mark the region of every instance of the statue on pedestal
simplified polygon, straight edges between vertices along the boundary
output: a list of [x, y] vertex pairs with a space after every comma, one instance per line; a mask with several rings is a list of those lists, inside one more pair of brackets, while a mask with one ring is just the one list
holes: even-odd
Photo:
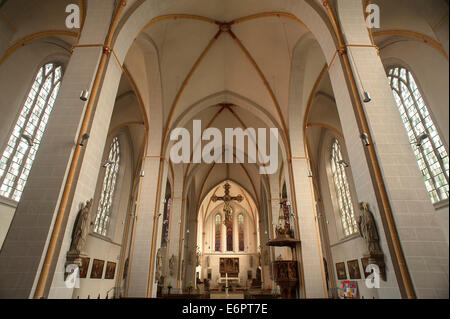
[[155, 282], [160, 282], [162, 275], [163, 261], [161, 249], [162, 248], [158, 249], [156, 256], [156, 261], [155, 278]]
[[[69, 252], [67, 253], [65, 267], [69, 265], [76, 265], [81, 268], [82, 264], [82, 258], [87, 256], [85, 252], [84, 252], [86, 244], [87, 237], [90, 231], [90, 228], [92, 224], [91, 217], [91, 212], [93, 200], [92, 199], [83, 204], [82, 204], [79, 212], [76, 218], [73, 229], [71, 239], [71, 243]], [[66, 271], [65, 273], [65, 278], [69, 275]]]
[[375, 221], [374, 217], [369, 208], [368, 204], [364, 202], [360, 203], [361, 214], [358, 220], [358, 227], [361, 237], [365, 239], [367, 246], [368, 252], [369, 264], [376, 264], [380, 269], [380, 276], [385, 282], [386, 276], [384, 259], [384, 255], [381, 249], [380, 240]]
[[175, 272], [176, 260], [175, 254], [174, 256], [173, 254], [169, 260], [169, 270], [170, 276], [174, 276]]

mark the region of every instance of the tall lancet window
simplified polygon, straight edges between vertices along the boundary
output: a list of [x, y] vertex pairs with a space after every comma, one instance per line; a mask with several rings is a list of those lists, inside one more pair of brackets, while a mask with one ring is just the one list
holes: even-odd
[[343, 230], [346, 237], [347, 236], [352, 235], [358, 231], [357, 227], [357, 223], [355, 218], [351, 195], [347, 175], [345, 170], [345, 166], [339, 142], [335, 140], [332, 146], [331, 165], [337, 198]]
[[449, 162], [448, 153], [443, 144], [436, 127], [431, 117], [426, 104], [413, 76], [411, 72], [404, 68], [400, 67], [395, 67], [388, 70], [388, 76], [399, 111], [417, 161], [425, 182], [427, 190], [432, 202], [435, 203], [449, 198]]
[[169, 234], [169, 230], [170, 220], [172, 208], [172, 200], [173, 199], [170, 198], [166, 199], [165, 208], [163, 219], [163, 231], [162, 244], [163, 246], [167, 245]]
[[232, 219], [228, 221], [226, 227], [226, 243], [227, 251], [233, 251], [233, 223]]
[[111, 211], [117, 180], [119, 170], [120, 156], [120, 149], [119, 140], [116, 136], [111, 143], [108, 161], [106, 165], [106, 170], [103, 183], [101, 196], [99, 201], [97, 214], [94, 227], [94, 231], [104, 236], [107, 236], [108, 229], [111, 219]]
[[45, 130], [57, 96], [59, 91], [62, 77], [62, 67], [54, 63], [49, 63], [40, 68], [29, 91], [16, 123], [0, 159], [0, 195], [15, 201], [19, 201], [23, 192]]
[[215, 250], [216, 252], [220, 252], [221, 250], [221, 229], [222, 225], [221, 216], [220, 214], [217, 214], [215, 218]]
[[238, 217], [238, 225], [239, 247], [239, 251], [243, 252], [245, 250], [244, 231], [244, 218], [243, 214], [240, 214]]

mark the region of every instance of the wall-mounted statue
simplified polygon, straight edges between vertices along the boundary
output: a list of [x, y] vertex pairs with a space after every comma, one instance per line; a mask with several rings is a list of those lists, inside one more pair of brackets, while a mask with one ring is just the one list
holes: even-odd
[[379, 235], [374, 217], [372, 213], [369, 209], [369, 205], [363, 201], [360, 205], [361, 214], [358, 220], [358, 227], [361, 237], [365, 239], [367, 247], [369, 260], [369, 264], [376, 264], [380, 269], [380, 276], [382, 280], [386, 281], [386, 275], [384, 257], [380, 244], [380, 240]]
[[84, 253], [86, 242], [86, 238], [90, 231], [90, 226], [92, 225], [91, 218], [91, 211], [93, 199], [86, 202], [86, 204], [82, 205], [75, 222], [72, 234], [72, 240], [70, 248], [70, 252], [80, 254]]
[[175, 273], [175, 269], [177, 261], [175, 254], [174, 256], [173, 254], [169, 260], [169, 270], [170, 276], [172, 276], [173, 277]]
[[87, 237], [90, 231], [92, 223], [91, 218], [91, 213], [93, 200], [92, 199], [83, 204], [82, 204], [75, 221], [73, 228], [71, 239], [71, 243], [70, 248], [66, 256], [65, 270], [64, 275], [64, 281], [69, 274], [67, 271], [69, 265], [76, 265], [81, 268], [82, 264], [82, 258], [87, 257], [85, 252]]
[[160, 282], [162, 274], [163, 266], [163, 260], [162, 255], [161, 248], [159, 248], [156, 255], [156, 261], [155, 278], [155, 282]]

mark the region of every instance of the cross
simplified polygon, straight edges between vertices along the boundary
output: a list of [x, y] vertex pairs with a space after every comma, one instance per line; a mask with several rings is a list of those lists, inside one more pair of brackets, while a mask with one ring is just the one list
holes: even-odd
[[239, 195], [234, 197], [230, 195], [230, 191], [231, 185], [227, 182], [224, 186], [225, 192], [224, 196], [219, 197], [214, 195], [211, 199], [213, 202], [222, 201], [225, 203], [224, 209], [223, 209], [225, 213], [225, 219], [224, 223], [227, 227], [229, 223], [230, 225], [231, 223], [231, 209], [230, 202], [233, 201], [242, 202], [243, 198], [243, 196], [239, 194]]
[[226, 296], [230, 295], [229, 294], [228, 278], [228, 274], [227, 272], [225, 277], [226, 283]]

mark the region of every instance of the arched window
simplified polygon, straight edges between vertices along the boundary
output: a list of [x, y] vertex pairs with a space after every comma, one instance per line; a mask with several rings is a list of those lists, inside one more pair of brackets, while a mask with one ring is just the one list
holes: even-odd
[[7, 145], [0, 159], [0, 195], [14, 200], [19, 201], [21, 197], [30, 172], [38, 150], [57, 96], [60, 87], [62, 76], [62, 67], [52, 62], [41, 67], [37, 73], [32, 86], [28, 93], [27, 97], [10, 137]]
[[215, 250], [216, 252], [220, 252], [221, 250], [221, 226], [222, 224], [221, 217], [218, 213], [215, 218]]
[[165, 207], [163, 219], [163, 226], [162, 239], [162, 243], [161, 245], [165, 247], [167, 245], [169, 233], [169, 229], [171, 213], [172, 205], [172, 200], [173, 199], [169, 198], [165, 200]]
[[400, 67], [395, 67], [388, 70], [388, 76], [392, 89], [403, 123], [405, 127], [420, 169], [422, 173], [427, 190], [432, 201], [434, 203], [447, 199], [449, 196], [449, 163], [448, 154], [444, 146], [431, 117], [422, 95], [411, 72], [404, 68]]
[[110, 217], [115, 188], [116, 188], [117, 178], [119, 170], [120, 156], [120, 149], [119, 140], [116, 136], [111, 143], [108, 161], [106, 164], [106, 170], [103, 183], [101, 196], [99, 202], [97, 214], [94, 227], [94, 231], [104, 236], [107, 236], [108, 227], [110, 223], [111, 217]]
[[340, 143], [336, 139], [332, 146], [331, 165], [337, 198], [343, 229], [345, 236], [352, 235], [358, 231], [356, 219], [355, 218], [351, 195], [347, 175], [345, 169], [345, 163], [342, 156]]
[[239, 251], [243, 252], [245, 250], [244, 233], [244, 218], [243, 214], [240, 214], [238, 217], [238, 228], [239, 234]]

